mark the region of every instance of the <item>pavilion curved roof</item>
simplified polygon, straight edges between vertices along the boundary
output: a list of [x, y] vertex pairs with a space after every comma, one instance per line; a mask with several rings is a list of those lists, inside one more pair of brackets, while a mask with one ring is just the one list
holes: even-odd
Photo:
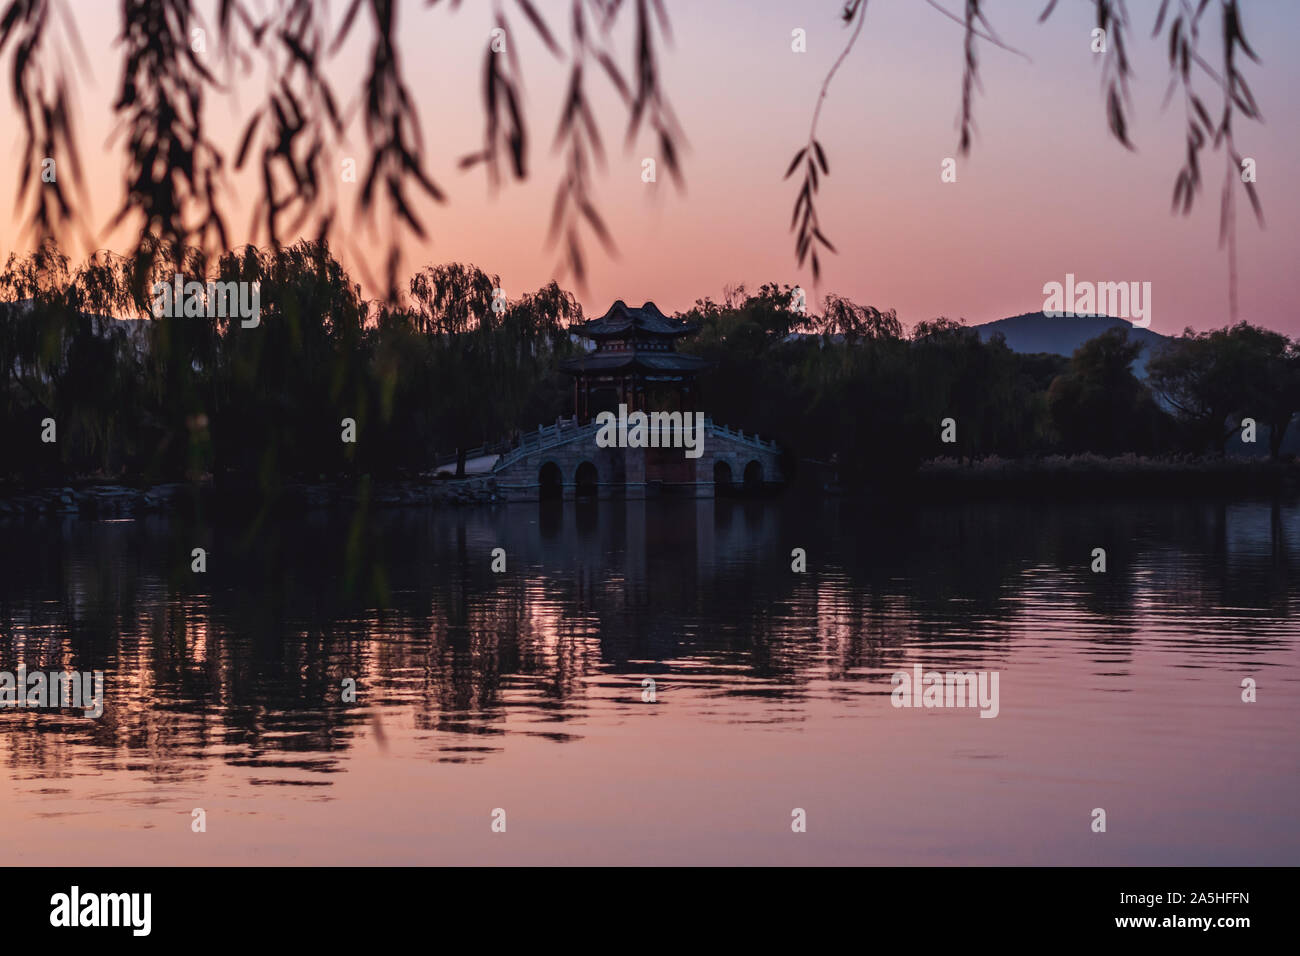
[[602, 317], [590, 320], [572, 330], [575, 334], [597, 340], [641, 336], [674, 338], [690, 334], [698, 330], [698, 324], [668, 318], [651, 301], [638, 308], [629, 306], [618, 299]]

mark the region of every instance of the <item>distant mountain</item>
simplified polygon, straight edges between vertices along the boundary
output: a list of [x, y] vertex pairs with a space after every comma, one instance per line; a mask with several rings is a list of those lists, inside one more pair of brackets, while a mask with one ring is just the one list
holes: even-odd
[[1022, 353], [1050, 353], [1069, 357], [1080, 345], [1115, 326], [1127, 326], [1129, 340], [1144, 342], [1146, 347], [1134, 363], [1134, 370], [1140, 379], [1146, 376], [1146, 362], [1157, 348], [1170, 338], [1145, 328], [1135, 328], [1126, 320], [1104, 316], [1049, 317], [1040, 311], [1002, 319], [974, 326], [984, 342], [996, 333], [1002, 333], [1010, 350]]

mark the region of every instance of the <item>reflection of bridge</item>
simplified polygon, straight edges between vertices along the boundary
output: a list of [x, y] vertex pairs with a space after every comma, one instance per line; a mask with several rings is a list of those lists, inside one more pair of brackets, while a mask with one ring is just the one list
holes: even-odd
[[601, 448], [595, 442], [600, 426], [595, 422], [580, 423], [574, 417], [525, 435], [517, 446], [504, 453], [491, 471], [499, 490], [507, 500], [535, 500], [551, 497], [642, 498], [660, 491], [707, 499], [731, 490], [757, 491], [783, 482], [779, 447], [773, 442], [705, 420], [700, 458], [687, 458], [683, 448]]

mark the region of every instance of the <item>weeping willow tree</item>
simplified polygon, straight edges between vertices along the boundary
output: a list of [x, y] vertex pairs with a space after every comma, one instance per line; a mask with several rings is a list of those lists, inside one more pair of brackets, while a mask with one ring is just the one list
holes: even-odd
[[67, 473], [113, 473], [136, 463], [142, 451], [138, 420], [121, 412], [140, 404], [143, 388], [139, 353], [127, 332], [108, 312], [120, 295], [111, 283], [118, 276], [98, 257], [76, 270], [51, 242], [27, 256], [10, 255], [0, 275], [0, 418], [6, 447], [14, 450], [8, 471], [25, 475], [51, 477]]
[[[50, 245], [27, 257], [12, 256], [0, 277], [0, 357], [3, 364], [3, 429], [25, 453], [12, 459], [60, 476], [127, 475], [146, 481], [208, 476], [273, 498], [287, 480], [424, 470], [432, 467], [436, 449], [464, 449], [557, 415], [564, 406], [554, 373], [557, 360], [573, 348], [567, 328], [583, 316], [574, 296], [554, 283], [511, 299], [493, 294], [497, 281], [474, 267], [455, 264], [426, 268], [411, 280], [411, 297], [395, 308], [363, 300], [361, 290], [324, 242], [302, 241], [286, 247], [230, 251], [210, 262], [198, 248], [183, 251], [183, 285], [197, 297], [185, 311], [159, 309], [157, 298], [136, 293], [171, 286], [173, 250], [153, 250], [145, 260], [99, 253], [76, 270]], [[216, 307], [212, 292], [224, 284], [257, 289], [258, 315], [254, 321]], [[47, 418], [57, 422], [58, 440], [42, 450], [40, 423]]]
[[[531, 402], [553, 379], [557, 359], [572, 350], [567, 327], [583, 318], [575, 297], [552, 282], [535, 293], [508, 300], [498, 279], [471, 265], [451, 264], [425, 269], [410, 280], [416, 328], [430, 339], [431, 367], [440, 382], [442, 400], [435, 413], [435, 429], [457, 453], [456, 475], [464, 475], [467, 449], [518, 428]], [[554, 400], [542, 404], [547, 411], [556, 409]]]

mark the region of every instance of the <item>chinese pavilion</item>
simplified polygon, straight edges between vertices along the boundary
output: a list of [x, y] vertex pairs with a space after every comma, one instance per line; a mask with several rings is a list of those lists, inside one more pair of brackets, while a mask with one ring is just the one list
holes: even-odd
[[696, 411], [701, 396], [696, 376], [712, 364], [700, 357], [676, 352], [675, 340], [698, 331], [698, 324], [667, 318], [651, 301], [636, 309], [619, 300], [602, 316], [574, 329], [575, 333], [594, 342], [594, 349], [583, 356], [561, 362], [560, 368], [574, 378], [574, 414], [580, 423], [590, 421], [598, 408], [593, 407], [592, 392], [612, 391], [617, 401], [600, 402], [597, 396], [597, 404], [625, 404], [629, 410], [646, 411], [650, 392], [676, 391], [678, 411]]
[[[666, 317], [652, 302], [635, 309], [618, 300], [605, 315], [571, 330], [588, 341], [589, 350], [559, 366], [574, 379], [574, 416], [519, 435], [492, 467], [491, 482], [506, 501], [621, 497], [633, 501], [664, 493], [706, 498], [735, 490], [757, 492], [784, 482], [783, 456], [777, 444], [712, 421], [703, 414], [698, 376], [713, 363], [676, 350], [677, 341], [699, 330], [696, 324]], [[689, 418], [697, 436], [696, 444], [601, 442], [599, 414], [626, 405], [629, 416], [638, 412], [660, 419], [661, 438], [664, 418], [684, 428]]]

